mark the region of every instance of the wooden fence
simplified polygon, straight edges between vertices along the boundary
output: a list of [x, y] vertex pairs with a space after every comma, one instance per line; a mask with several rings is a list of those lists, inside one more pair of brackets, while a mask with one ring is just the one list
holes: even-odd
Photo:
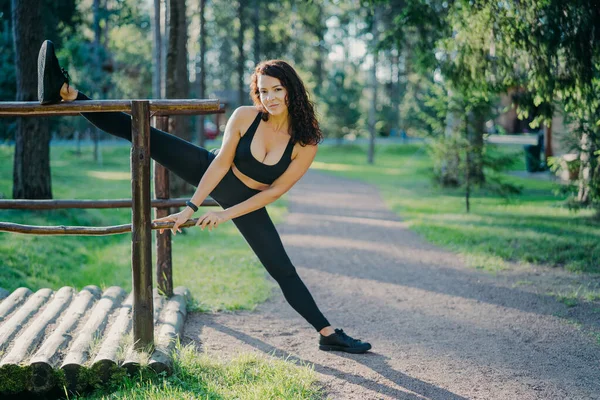
[[[214, 114], [224, 112], [218, 100], [162, 100], [99, 100], [67, 102], [44, 106], [34, 102], [0, 102], [0, 117], [24, 117], [68, 115], [78, 115], [82, 112], [126, 112], [132, 115], [132, 144], [131, 151], [132, 199], [118, 200], [0, 200], [0, 209], [39, 209], [76, 208], [109, 208], [132, 207], [132, 223], [119, 226], [97, 227], [60, 226], [56, 227], [21, 225], [0, 221], [0, 231], [44, 235], [106, 235], [131, 232], [132, 244], [133, 312], [134, 349], [152, 349], [154, 345], [152, 269], [151, 230], [173, 227], [171, 223], [152, 223], [150, 211], [152, 207], [157, 208], [157, 218], [168, 215], [169, 207], [185, 205], [185, 199], [169, 199], [169, 186], [168, 171], [159, 164], [155, 163], [154, 175], [156, 200], [150, 200], [150, 117], [154, 116], [154, 125], [159, 129], [167, 131], [169, 115], [187, 115]], [[157, 259], [156, 276], [158, 289], [168, 296], [173, 296], [171, 248], [171, 232], [167, 229], [163, 235], [157, 235]], [[198, 220], [194, 219], [185, 223], [182, 227], [193, 226]], [[206, 206], [217, 205], [213, 200], [207, 200], [201, 205]]]

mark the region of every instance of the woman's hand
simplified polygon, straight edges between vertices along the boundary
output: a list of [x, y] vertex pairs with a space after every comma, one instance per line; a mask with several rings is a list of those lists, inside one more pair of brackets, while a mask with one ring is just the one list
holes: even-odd
[[206, 213], [198, 219], [196, 226], [201, 226], [202, 231], [206, 226], [210, 232], [214, 228], [218, 227], [219, 224], [225, 222], [229, 219], [224, 211], [212, 211]]
[[[173, 235], [176, 235], [176, 232], [181, 232], [179, 226], [183, 224], [193, 215], [194, 211], [190, 207], [186, 207], [185, 209], [177, 213], [172, 214], [165, 217], [159, 218], [154, 220], [153, 222], [174, 222], [173, 228], [171, 228]], [[165, 229], [161, 229], [159, 231], [161, 235]]]

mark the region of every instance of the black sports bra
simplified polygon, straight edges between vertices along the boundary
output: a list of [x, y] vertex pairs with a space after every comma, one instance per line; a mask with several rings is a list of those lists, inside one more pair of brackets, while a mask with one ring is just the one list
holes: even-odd
[[240, 140], [237, 147], [234, 159], [234, 163], [238, 170], [247, 176], [261, 183], [267, 184], [271, 184], [284, 173], [290, 164], [293, 147], [294, 147], [291, 138], [280, 160], [275, 165], [267, 165], [257, 160], [251, 153], [251, 145], [254, 135], [261, 120], [262, 114], [260, 111], [252, 124]]

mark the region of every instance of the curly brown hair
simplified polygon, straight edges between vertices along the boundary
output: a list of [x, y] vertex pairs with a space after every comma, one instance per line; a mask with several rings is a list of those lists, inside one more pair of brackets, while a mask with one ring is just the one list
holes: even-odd
[[315, 115], [314, 107], [314, 103], [309, 99], [309, 95], [301, 79], [293, 68], [287, 62], [280, 60], [270, 60], [259, 63], [253, 73], [251, 78], [250, 89], [250, 94], [254, 104], [262, 113], [263, 120], [268, 120], [269, 114], [261, 102], [258, 84], [258, 75], [267, 75], [278, 79], [287, 91], [287, 105], [291, 123], [291, 137], [292, 143], [299, 143], [303, 146], [310, 145], [315, 145], [321, 142], [323, 137], [320, 127]]

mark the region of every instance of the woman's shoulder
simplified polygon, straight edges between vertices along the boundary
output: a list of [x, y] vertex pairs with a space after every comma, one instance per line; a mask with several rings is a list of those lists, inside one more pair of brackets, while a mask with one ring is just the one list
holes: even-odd
[[298, 142], [293, 145], [291, 157], [292, 160], [296, 159], [300, 155], [304, 157], [314, 158], [317, 152], [318, 148], [318, 144], [302, 144]]
[[230, 117], [230, 121], [233, 126], [235, 131], [239, 132], [240, 136], [244, 134], [253, 122], [257, 115], [259, 111], [256, 107], [250, 106], [241, 106], [236, 108]]
[[259, 111], [256, 107], [252, 106], [241, 106], [237, 108], [236, 108], [232, 114], [231, 118], [242, 119], [246, 119], [250, 118], [255, 119]]

